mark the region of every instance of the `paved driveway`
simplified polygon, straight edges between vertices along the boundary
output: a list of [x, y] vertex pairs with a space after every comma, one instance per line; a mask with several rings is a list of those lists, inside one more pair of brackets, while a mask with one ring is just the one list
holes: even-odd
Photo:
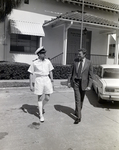
[[[72, 89], [58, 89], [52, 94], [49, 102], [45, 108], [45, 123], [39, 123], [37, 104], [37, 96], [30, 92], [28, 88], [14, 88], [12, 89], [0, 89], [0, 150], [119, 150], [119, 103], [105, 103], [101, 105], [96, 102], [97, 98], [96, 94], [92, 91], [88, 92], [85, 98], [84, 104], [82, 112], [83, 117], [82, 118], [82, 122], [77, 125], [73, 124], [75, 117], [73, 114], [74, 112], [74, 98]], [[24, 112], [22, 108], [26, 108], [27, 112], [28, 113]]]

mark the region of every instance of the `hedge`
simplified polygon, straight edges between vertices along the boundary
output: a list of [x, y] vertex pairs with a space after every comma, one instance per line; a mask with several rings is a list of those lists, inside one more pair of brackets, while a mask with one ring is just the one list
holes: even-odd
[[[29, 65], [25, 63], [11, 62], [0, 62], [0, 80], [8, 80], [15, 79], [13, 80], [18, 79], [29, 79], [29, 74], [27, 70], [28, 70], [29, 66]], [[54, 79], [67, 79], [69, 75], [71, 72], [71, 66], [69, 65], [64, 66], [62, 65], [56, 65], [58, 66], [54, 66], [53, 75]], [[96, 73], [96, 69], [95, 67], [95, 71]]]
[[54, 79], [67, 79], [69, 75], [71, 72], [71, 66], [67, 65], [66, 66], [60, 65], [56, 66], [54, 66], [53, 75]]
[[[25, 63], [11, 62], [6, 62], [2, 61], [4, 62], [0, 62], [0, 79], [3, 80], [19, 79], [29, 79], [29, 73], [27, 71], [29, 67], [29, 65]], [[59, 66], [54, 66], [53, 75], [55, 80], [56, 79], [67, 79], [69, 74], [70, 74], [71, 70], [71, 66], [67, 66], [57, 65]]]
[[0, 62], [0, 79], [3, 80], [18, 79], [28, 79], [29, 77], [29, 73], [27, 72], [29, 65], [25, 63], [11, 62]]

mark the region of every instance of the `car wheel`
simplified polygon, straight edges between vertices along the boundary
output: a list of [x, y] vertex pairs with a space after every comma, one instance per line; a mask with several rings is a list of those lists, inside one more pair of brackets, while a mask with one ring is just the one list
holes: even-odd
[[101, 103], [99, 104], [103, 103], [103, 100], [100, 96], [99, 91], [97, 92], [98, 96], [98, 103]]

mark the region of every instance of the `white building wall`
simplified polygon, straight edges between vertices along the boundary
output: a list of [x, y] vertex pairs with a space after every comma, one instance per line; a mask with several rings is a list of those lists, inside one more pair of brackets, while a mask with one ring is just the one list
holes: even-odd
[[81, 7], [77, 6], [78, 5], [73, 5], [69, 4], [69, 5], [65, 3], [59, 2], [58, 2], [55, 0], [30, 0], [29, 3], [30, 4], [22, 4], [21, 7], [17, 8], [20, 10], [23, 10], [32, 12], [45, 15], [52, 16], [57, 16], [61, 14], [61, 13], [65, 13], [69, 11], [77, 10], [81, 10]]
[[[53, 0], [49, 1], [50, 0], [30, 0], [30, 2], [27, 6], [27, 4], [22, 4], [18, 9], [18, 10], [13, 10], [13, 11], [9, 17], [9, 19], [25, 21], [30, 22], [40, 23], [43, 24], [46, 20], [50, 20], [56, 16], [57, 16], [68, 11], [80, 9], [79, 8], [78, 6], [75, 7], [71, 5], [67, 7], [67, 4], [60, 3], [60, 4]], [[63, 28], [61, 27], [48, 30], [50, 29], [46, 28], [44, 29], [45, 35], [45, 36], [43, 39], [43, 45], [47, 50], [47, 58], [52, 58], [57, 55], [61, 53], [62, 53], [63, 45]], [[7, 38], [6, 55], [6, 60], [8, 61], [25, 62], [29, 64], [30, 64], [32, 60], [34, 60], [37, 56], [33, 54], [26, 54], [14, 53], [10, 53], [10, 36], [8, 32]], [[30, 13], [28, 12], [32, 12], [30, 15], [28, 14]], [[19, 9], [21, 11], [18, 11]], [[22, 12], [22, 16], [21, 14]]]
[[[43, 45], [46, 49], [47, 50], [46, 57], [47, 58], [52, 58], [57, 55], [61, 53], [62, 53], [63, 45], [63, 27], [58, 28], [48, 29], [49, 28], [44, 29], [46, 37], [43, 40]], [[9, 61], [22, 62], [30, 64], [32, 61], [33, 60], [37, 58], [37, 55], [33, 54], [26, 54], [14, 53], [10, 53], [10, 51], [8, 50], [10, 46], [10, 38], [8, 34], [7, 44], [8, 43], [6, 48], [7, 50], [7, 55], [6, 53], [7, 59], [7, 61]]]
[[[29, 4], [22, 4], [20, 8], [18, 9], [22, 10], [29, 11], [41, 14], [53, 16], [56, 16], [62, 13], [65, 13], [69, 11], [77, 10], [81, 10], [81, 6], [79, 6], [71, 4], [66, 3], [58, 2], [55, 0], [30, 0]], [[118, 14], [112, 13], [110, 12], [97, 9], [93, 9], [91, 8], [85, 7], [84, 10], [85, 11], [89, 13], [93, 13], [92, 14], [107, 18], [107, 19], [116, 20], [117, 20]], [[118, 0], [113, 1], [109, 0], [103, 0], [105, 1], [113, 3], [119, 4]]]
[[47, 28], [43, 31], [45, 31], [45, 35], [46, 35], [43, 40], [43, 44], [45, 47], [47, 51], [47, 57], [52, 58], [55, 56], [56, 56], [62, 53], [63, 51], [63, 26], [62, 26], [58, 28]]
[[[13, 11], [10, 18], [12, 19], [25, 21], [34, 22], [41, 23], [43, 24], [45, 20], [50, 20], [56, 16], [61, 15], [59, 14], [64, 13], [75, 10], [81, 10], [81, 7], [75, 5], [62, 3], [63, 2], [57, 2], [54, 0], [30, 0], [30, 4], [23, 4], [17, 9], [19, 10], [23, 10], [23, 15], [17, 11]], [[50, 29], [46, 28], [44, 29], [45, 33], [45, 38], [43, 38], [43, 44], [47, 50], [47, 57], [51, 58], [61, 53], [63, 49], [63, 28], [61, 27], [48, 30]], [[2, 45], [0, 45], [0, 60], [2, 60], [4, 59], [8, 61], [13, 61], [22, 62], [31, 63], [31, 61], [37, 57], [36, 55], [32, 54], [26, 54], [10, 53], [10, 39], [9, 32], [8, 32], [7, 33], [7, 42], [6, 40], [7, 45], [5, 47], [5, 57], [4, 54], [4, 46]], [[91, 52], [91, 54], [96, 54], [107, 55], [107, 35], [105, 34], [98, 34], [100, 33], [96, 30], [92, 32]], [[106, 12], [102, 10], [85, 8], [85, 11], [98, 16], [117, 21], [118, 15], [114, 13], [108, 12], [109, 11]], [[34, 13], [30, 15], [28, 15], [27, 11], [32, 12]], [[2, 31], [3, 33], [3, 28], [4, 27], [0, 28], [0, 29], [0, 36]], [[0, 22], [0, 27], [1, 27], [2, 24]], [[6, 30], [8, 31], [8, 28], [7, 26]], [[107, 61], [111, 62], [110, 60]]]
[[61, 52], [62, 54], [63, 48], [63, 26], [62, 26], [58, 28], [47, 28], [45, 29], [45, 33], [46, 37], [44, 37], [43, 41], [43, 45], [44, 45], [47, 51], [47, 57], [52, 58], [55, 56], [60, 54]]
[[[104, 63], [110, 64], [114, 64], [114, 59], [112, 58], [108, 58], [108, 54], [109, 54], [107, 45], [108, 43], [108, 35], [106, 34], [100, 34], [99, 31], [94, 31], [93, 29], [92, 33], [92, 37], [91, 48], [91, 54], [98, 55], [105, 55], [101, 57], [102, 56], [97, 57], [98, 61], [99, 61], [101, 62], [99, 63], [103, 63], [101, 61], [105, 62]], [[104, 57], [105, 57], [105, 61], [104, 61]], [[106, 57], [107, 55], [107, 59]]]
[[[62, 53], [63, 45], [63, 27], [58, 27], [60, 28], [44, 28], [45, 36], [43, 39], [43, 45], [47, 50], [47, 58], [52, 58], [57, 55], [61, 53]], [[6, 60], [9, 61], [24, 62], [30, 64], [37, 56], [34, 54], [26, 54], [14, 53], [10, 53], [10, 35], [8, 31], [7, 34], [7, 40], [6, 42], [7, 44], [5, 48], [6, 50]], [[22, 11], [22, 13], [15, 9], [10, 17], [10, 19], [12, 19], [17, 20], [18, 18], [23, 21], [31, 22], [31, 21], [31, 17], [32, 19], [33, 17], [32, 22], [39, 23], [43, 24], [45, 20], [50, 20], [51, 18], [51, 16], [49, 16], [33, 13], [30, 14], [30, 18], [28, 17], [29, 13], [27, 12]], [[23, 14], [25, 15], [20, 15]], [[7, 28], [9, 28], [8, 26]], [[41, 19], [38, 19], [39, 18]]]
[[103, 55], [107, 55], [107, 37], [109, 37], [105, 34], [100, 34], [99, 31], [95, 31], [97, 30], [93, 31], [92, 30], [92, 35], [91, 50], [91, 54], [95, 54], [100, 55], [98, 54]]
[[[101, 63], [105, 64], [106, 62], [107, 56], [106, 58], [107, 52], [107, 35], [103, 34], [99, 34], [99, 31], [94, 30], [93, 32], [92, 30], [92, 35], [91, 50], [91, 55], [92, 53], [91, 58], [92, 63], [96, 65], [97, 63], [97, 65], [99, 64], [103, 64]], [[99, 56], [96, 56], [97, 55]]]
[[32, 60], [36, 59], [38, 57], [34, 54], [30, 54], [16, 53], [10, 52], [10, 35], [8, 31], [7, 33], [7, 37], [6, 42], [7, 44], [5, 46], [5, 60], [8, 61], [18, 62], [31, 64]]

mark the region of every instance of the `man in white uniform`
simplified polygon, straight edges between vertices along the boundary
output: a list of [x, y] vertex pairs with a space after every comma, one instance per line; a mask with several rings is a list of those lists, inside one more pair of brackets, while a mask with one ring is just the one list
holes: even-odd
[[[34, 94], [38, 95], [38, 105], [40, 116], [40, 121], [43, 122], [44, 122], [44, 118], [43, 113], [44, 105], [49, 101], [50, 95], [51, 94], [53, 93], [53, 75], [52, 71], [54, 68], [51, 63], [50, 60], [45, 58], [46, 51], [44, 47], [41, 47], [37, 49], [35, 53], [36, 54], [38, 55], [38, 59], [34, 60], [30, 66], [28, 70], [29, 73], [30, 71], [30, 87], [31, 91], [34, 91]], [[45, 98], [43, 100], [43, 94], [45, 94]]]

